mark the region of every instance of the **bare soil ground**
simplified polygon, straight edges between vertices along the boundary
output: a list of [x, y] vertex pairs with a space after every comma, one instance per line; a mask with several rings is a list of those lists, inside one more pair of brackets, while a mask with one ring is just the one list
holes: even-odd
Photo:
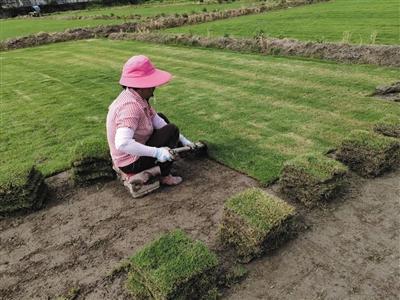
[[[66, 174], [61, 174], [48, 181], [55, 188], [51, 199], [43, 210], [27, 215], [0, 219], [0, 299], [51, 299], [61, 295], [67, 295], [72, 288], [80, 289], [75, 299], [130, 299], [124, 288], [125, 276], [123, 272], [110, 275], [116, 266], [142, 246], [164, 232], [177, 227], [181, 228], [194, 238], [202, 240], [213, 249], [217, 248], [216, 237], [219, 221], [222, 216], [223, 202], [229, 196], [250, 186], [258, 186], [256, 181], [209, 160], [204, 159], [190, 162], [180, 161], [177, 165], [177, 172], [186, 179], [182, 185], [172, 188], [163, 188], [141, 199], [133, 200], [123, 186], [116, 181], [84, 188], [73, 188], [66, 183]], [[250, 272], [248, 278], [224, 293], [224, 298], [231, 299], [366, 299], [396, 299], [400, 291], [399, 250], [400, 171], [374, 180], [365, 180], [354, 176], [349, 194], [325, 207], [309, 211], [299, 207], [310, 229], [300, 233], [299, 237], [273, 253], [248, 265]], [[269, 191], [274, 192], [277, 187], [271, 187]]]
[[351, 180], [351, 185], [347, 194], [322, 208], [303, 212], [306, 224], [311, 228], [268, 257], [255, 261], [248, 265], [249, 275], [245, 281], [229, 290], [226, 296], [229, 299], [399, 299], [400, 291], [400, 231], [400, 172], [397, 171], [375, 179], [362, 179], [353, 174]]

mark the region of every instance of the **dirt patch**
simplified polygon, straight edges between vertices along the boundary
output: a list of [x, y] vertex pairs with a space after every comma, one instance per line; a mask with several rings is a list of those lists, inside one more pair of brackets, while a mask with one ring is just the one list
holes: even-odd
[[115, 299], [124, 294], [122, 287], [125, 279], [118, 278], [111, 280], [107, 277], [122, 259], [129, 257], [142, 246], [168, 230], [180, 227], [193, 238], [202, 240], [207, 246], [214, 247], [219, 223], [222, 215], [224, 199], [248, 187], [258, 185], [255, 181], [211, 161], [204, 159], [189, 163], [179, 162], [176, 172], [183, 176], [185, 180], [181, 185], [173, 188], [163, 188], [143, 198], [134, 200], [117, 180], [101, 185], [72, 189], [67, 185], [65, 173], [55, 178], [48, 184], [61, 186], [56, 193], [61, 195], [56, 197], [42, 210], [23, 217], [0, 220], [0, 277], [5, 279], [0, 282], [0, 298], [9, 299], [26, 299], [54, 297], [58, 295], [67, 295], [72, 288], [80, 288], [80, 295], [89, 299]]
[[[133, 200], [117, 180], [102, 185], [73, 189], [66, 184], [66, 174], [59, 175], [49, 182], [50, 186], [59, 186], [57, 193], [61, 195], [54, 198], [45, 209], [25, 216], [0, 220], [0, 299], [45, 299], [79, 290], [77, 299], [130, 299], [124, 288], [127, 273], [116, 268], [122, 260], [130, 256], [142, 246], [168, 230], [180, 227], [193, 238], [201, 240], [213, 250], [216, 246], [218, 226], [222, 217], [224, 199], [250, 186], [257, 186], [257, 182], [211, 161], [204, 159], [188, 163], [181, 161], [176, 170], [186, 178], [182, 185], [172, 188], [163, 188], [141, 199]], [[373, 180], [356, 177], [351, 179], [350, 193], [345, 197], [327, 205], [324, 209], [306, 210], [296, 203], [292, 203], [305, 217], [305, 221], [312, 228], [272, 254], [249, 264], [249, 277], [241, 284], [226, 292], [225, 299], [291, 299], [330, 298], [342, 299], [355, 296], [361, 298], [395, 299], [400, 291], [399, 252], [399, 224], [400, 171]], [[279, 188], [275, 186], [268, 191], [273, 193]]]
[[[247, 279], [227, 292], [226, 299], [359, 299], [397, 299], [400, 292], [400, 269], [398, 263], [400, 256], [399, 218], [400, 210], [400, 171], [375, 179], [362, 179], [354, 175], [351, 179], [352, 184], [348, 194], [343, 198], [327, 205], [325, 209], [303, 210], [305, 221], [311, 229], [303, 233], [270, 256], [255, 261], [248, 265], [249, 273]], [[274, 190], [278, 190], [277, 185]]]
[[324, 59], [347, 63], [357, 63], [387, 66], [400, 66], [400, 46], [374, 45], [354, 45], [338, 43], [327, 43], [305, 42], [292, 39], [282, 39], [262, 37], [248, 38], [218, 37], [214, 38], [181, 34], [143, 33], [113, 33], [108, 37], [112, 39], [135, 40], [149, 42], [167, 44], [174, 44], [222, 49], [226, 49], [239, 52], [250, 52], [271, 55], [296, 56]]

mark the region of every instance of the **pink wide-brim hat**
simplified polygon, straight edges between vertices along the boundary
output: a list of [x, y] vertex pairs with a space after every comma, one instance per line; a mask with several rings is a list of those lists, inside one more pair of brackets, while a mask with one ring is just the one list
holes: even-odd
[[130, 58], [124, 65], [119, 83], [124, 86], [128, 87], [137, 88], [148, 88], [160, 86], [170, 81], [172, 77], [170, 73], [155, 68], [149, 58], [143, 55], [138, 55]]

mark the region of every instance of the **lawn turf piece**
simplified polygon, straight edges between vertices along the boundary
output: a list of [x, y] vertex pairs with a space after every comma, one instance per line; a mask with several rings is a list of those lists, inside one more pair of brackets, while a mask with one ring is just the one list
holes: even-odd
[[293, 235], [292, 226], [294, 225], [295, 209], [284, 201], [274, 196], [268, 194], [258, 188], [250, 188], [228, 199], [225, 204], [220, 233], [221, 242], [227, 247], [232, 246], [235, 250], [240, 261], [247, 262], [263, 253], [277, 248], [285, 241]]
[[75, 184], [80, 185], [88, 185], [100, 181], [115, 179], [115, 173], [112, 168], [112, 164], [107, 144], [103, 139], [99, 138], [99, 139], [88, 140], [79, 142], [74, 149], [72, 156], [72, 178]]
[[190, 240], [182, 230], [175, 230], [162, 236], [145, 247], [130, 258], [131, 264], [131, 270], [128, 276], [127, 287], [136, 298], [143, 299], [151, 298], [156, 299], [202, 299], [204, 295], [216, 294], [210, 291], [215, 290], [216, 284], [216, 270], [218, 266], [218, 259], [202, 242]]
[[33, 166], [28, 168], [14, 171], [9, 178], [9, 180], [0, 183], [0, 214], [7, 214], [15, 211], [24, 210], [31, 210], [39, 209], [42, 207], [48, 191], [48, 187], [44, 181], [44, 175]]
[[345, 186], [345, 176], [348, 170], [347, 167], [339, 162], [319, 154], [307, 154], [296, 158], [285, 163], [282, 170], [279, 182], [281, 191], [291, 199], [299, 201], [308, 207], [312, 207], [316, 205], [320, 202], [334, 198]]
[[349, 166], [354, 171], [365, 177], [374, 177], [380, 175], [386, 171], [394, 168], [400, 164], [400, 141], [394, 138], [382, 136], [372, 132], [360, 130], [353, 130], [346, 139], [344, 139], [336, 154], [337, 158]]
[[377, 123], [375, 124], [374, 129], [375, 132], [391, 137], [395, 137], [400, 138], [400, 117], [392, 116], [388, 116]]

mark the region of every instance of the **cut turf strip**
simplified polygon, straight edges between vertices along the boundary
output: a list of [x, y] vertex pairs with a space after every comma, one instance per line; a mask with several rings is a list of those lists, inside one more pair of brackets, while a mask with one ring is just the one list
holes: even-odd
[[72, 178], [75, 184], [80, 185], [88, 185], [100, 181], [110, 180], [115, 178], [115, 173], [112, 168], [112, 163], [108, 151], [108, 145], [101, 139], [96, 140], [90, 140], [78, 143], [73, 151], [72, 168]]
[[182, 230], [176, 230], [162, 236], [148, 245], [131, 257], [131, 269], [128, 277], [127, 286], [131, 293], [138, 299], [203, 299], [207, 295], [215, 293], [216, 287], [216, 270], [218, 266], [218, 260], [215, 254], [210, 251], [202, 242], [190, 240]]
[[399, 166], [400, 162], [400, 141], [396, 139], [379, 135], [375, 133], [361, 130], [353, 130], [347, 138], [344, 139], [336, 154], [337, 158], [349, 166], [353, 170], [362, 176], [367, 177], [375, 177], [380, 175], [386, 171], [393, 169]]
[[400, 117], [392, 116], [388, 116], [383, 119], [375, 124], [374, 129], [375, 132], [382, 134], [386, 136], [400, 138]]
[[30, 168], [14, 172], [7, 183], [6, 181], [0, 185], [0, 214], [7, 214], [17, 211], [26, 210], [24, 211], [39, 209], [43, 206], [48, 190], [46, 183], [44, 181], [44, 177], [41, 172], [35, 169], [35, 167], [30, 167]]
[[319, 154], [307, 154], [309, 155], [300, 156], [285, 163], [282, 170], [279, 182], [281, 192], [291, 199], [302, 202], [305, 206], [310, 207], [316, 206], [318, 203], [329, 200], [333, 198], [345, 188], [345, 176], [348, 168], [339, 162]]
[[250, 188], [228, 199], [224, 207], [224, 214], [221, 222], [220, 239], [223, 245], [227, 247], [233, 247], [241, 262], [248, 262], [264, 253], [278, 248], [283, 242], [292, 237], [294, 233], [293, 228], [295, 224], [296, 214], [294, 208], [282, 200], [266, 193], [262, 190], [258, 188]]

